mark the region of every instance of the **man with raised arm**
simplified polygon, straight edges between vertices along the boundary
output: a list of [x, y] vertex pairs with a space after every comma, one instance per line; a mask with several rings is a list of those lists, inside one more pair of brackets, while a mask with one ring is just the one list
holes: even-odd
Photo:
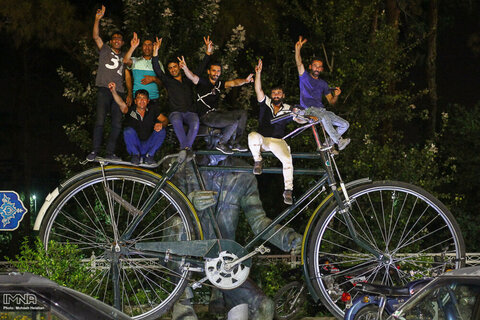
[[186, 64], [184, 57], [178, 58], [180, 62], [180, 66], [184, 71], [185, 75], [196, 85], [196, 109], [202, 123], [210, 127], [222, 129], [222, 136], [215, 148], [225, 154], [233, 154], [233, 151], [246, 152], [248, 149], [239, 144], [246, 126], [247, 114], [245, 110], [238, 109], [234, 110], [218, 110], [218, 105], [221, 93], [227, 88], [241, 86], [247, 83], [253, 82], [253, 73], [244, 79], [237, 79], [225, 81], [219, 79], [222, 71], [222, 66], [218, 63], [211, 63], [207, 70], [208, 78], [200, 77], [189, 70]]
[[154, 159], [155, 153], [162, 145], [166, 135], [166, 126], [168, 122], [167, 118], [154, 106], [149, 105], [149, 95], [148, 91], [141, 89], [137, 90], [135, 95], [134, 106], [128, 107], [125, 101], [120, 97], [116, 91], [116, 84], [111, 81], [109, 88], [122, 113], [126, 114], [124, 134], [124, 139], [128, 152], [131, 156], [131, 163], [137, 166], [140, 162], [141, 157], [145, 164], [152, 165], [156, 163]]
[[[292, 119], [290, 118], [272, 124], [270, 121], [283, 115], [291, 113], [291, 106], [282, 102], [285, 97], [284, 90], [280, 87], [275, 87], [271, 89], [271, 98], [265, 95], [261, 83], [262, 60], [258, 60], [258, 64], [255, 68], [255, 90], [259, 107], [259, 123], [258, 132], [251, 132], [248, 137], [248, 141], [249, 147], [254, 159], [254, 166], [253, 173], [259, 176], [262, 172], [262, 160], [261, 151], [270, 151], [282, 162], [285, 191], [283, 192], [284, 202], [289, 205], [293, 203], [293, 164], [289, 145], [282, 139], [285, 135], [285, 130], [287, 123]], [[293, 119], [299, 123], [300, 120]]]
[[[140, 45], [140, 40], [134, 31], [130, 48], [124, 56], [123, 61], [127, 68], [125, 71], [125, 79], [127, 90], [126, 102], [128, 106], [131, 106], [133, 99], [137, 90], [143, 89], [149, 92], [149, 105], [158, 105], [159, 89], [161, 82], [153, 70], [152, 62], [153, 42], [151, 39], [144, 39], [142, 45], [142, 57], [132, 57], [133, 52]], [[163, 66], [159, 61], [161, 70], [164, 70]]]
[[[168, 62], [167, 67], [170, 75], [166, 75], [161, 69], [158, 63], [158, 51], [161, 45], [161, 39], [156, 38], [153, 49], [153, 56], [152, 63], [155, 73], [159, 78], [167, 90], [168, 94], [169, 108], [169, 120], [172, 124], [176, 135], [180, 143], [180, 149], [191, 149], [199, 128], [199, 118], [196, 112], [193, 103], [194, 94], [193, 93], [193, 82], [182, 74], [177, 60]], [[210, 56], [213, 52], [213, 46], [209, 38], [203, 38], [206, 45], [206, 55], [196, 70], [195, 74], [201, 74], [204, 70], [208, 62]], [[182, 124], [188, 125], [188, 131], [186, 133]]]
[[308, 41], [301, 36], [295, 46], [295, 60], [299, 76], [300, 96], [300, 104], [305, 110], [305, 115], [309, 115], [317, 117], [322, 123], [331, 140], [338, 145], [338, 150], [343, 150], [350, 142], [349, 138], [343, 139], [342, 135], [349, 127], [349, 123], [329, 110], [328, 112], [322, 102], [323, 95], [325, 96], [330, 105], [334, 105], [337, 101], [341, 91], [339, 87], [334, 88], [334, 94], [332, 95], [331, 90], [328, 85], [323, 79], [319, 78], [321, 72], [323, 72], [323, 61], [317, 57], [312, 58], [309, 67], [310, 72], [306, 72], [305, 68], [302, 62], [301, 53], [301, 48]]
[[123, 36], [120, 32], [114, 32], [111, 37], [109, 44], [104, 43], [99, 34], [99, 23], [105, 13], [105, 6], [102, 5], [102, 8], [97, 10], [94, 23], [92, 36], [99, 50], [99, 56], [97, 73], [96, 78], [97, 94], [96, 117], [93, 134], [93, 150], [87, 157], [87, 161], [93, 161], [100, 151], [103, 135], [104, 124], [107, 113], [111, 113], [111, 130], [106, 147], [106, 154], [105, 158], [112, 160], [121, 160], [115, 154], [116, 143], [121, 130], [121, 126], [122, 114], [108, 87], [109, 82], [114, 82], [119, 93], [124, 96], [123, 77], [123, 54], [120, 50], [124, 43]]

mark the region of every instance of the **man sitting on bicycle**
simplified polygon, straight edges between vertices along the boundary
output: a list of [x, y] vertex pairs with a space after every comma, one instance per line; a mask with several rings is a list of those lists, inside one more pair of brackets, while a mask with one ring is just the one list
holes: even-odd
[[[291, 113], [291, 106], [283, 103], [285, 95], [281, 87], [272, 88], [271, 93], [271, 98], [265, 95], [261, 85], [261, 81], [262, 62], [260, 59], [255, 69], [256, 74], [255, 79], [255, 90], [260, 109], [259, 112], [259, 125], [258, 132], [251, 132], [248, 137], [248, 141], [249, 147], [254, 159], [254, 166], [253, 173], [259, 176], [262, 172], [262, 160], [261, 151], [270, 151], [282, 162], [285, 190], [283, 194], [284, 199], [284, 203], [291, 205], [293, 202], [293, 164], [289, 145], [282, 139], [285, 134], [285, 130], [286, 124], [292, 119], [290, 118], [272, 124], [271, 120], [286, 114]], [[299, 122], [301, 121], [294, 118], [295, 121]]]
[[195, 106], [201, 122], [210, 127], [222, 129], [222, 135], [216, 147], [216, 149], [225, 154], [233, 154], [233, 151], [244, 152], [249, 150], [239, 143], [243, 135], [246, 126], [247, 116], [246, 111], [241, 109], [231, 110], [219, 110], [218, 105], [221, 94], [225, 92], [225, 89], [242, 85], [253, 82], [253, 73], [245, 78], [240, 78], [226, 81], [219, 79], [223, 69], [219, 63], [212, 62], [207, 70], [208, 78], [197, 75], [189, 70], [183, 56], [182, 59], [178, 58], [180, 62], [180, 68], [182, 68], [186, 76], [196, 85], [197, 93]]
[[322, 102], [323, 95], [325, 96], [330, 105], [334, 105], [337, 101], [341, 91], [339, 87], [333, 88], [334, 94], [332, 96], [331, 89], [323, 79], [318, 77], [323, 70], [323, 61], [317, 58], [313, 58], [309, 67], [310, 72], [305, 72], [305, 68], [303, 64], [300, 52], [302, 47], [307, 41], [300, 36], [298, 41], [295, 45], [295, 59], [299, 75], [300, 95], [300, 105], [305, 109], [304, 114], [317, 117], [322, 123], [331, 140], [338, 145], [338, 150], [343, 150], [350, 142], [349, 138], [343, 139], [342, 135], [349, 127], [349, 123], [329, 110], [328, 112]]
[[162, 145], [166, 135], [166, 126], [168, 122], [167, 118], [156, 108], [152, 106], [148, 107], [149, 99], [148, 91], [141, 89], [136, 91], [134, 101], [135, 105], [129, 108], [116, 91], [116, 87], [115, 83], [111, 82], [109, 88], [122, 113], [127, 115], [125, 121], [124, 138], [128, 153], [131, 155], [131, 163], [135, 165], [139, 165], [141, 156], [146, 164], [151, 165], [155, 164], [154, 156], [156, 152]]

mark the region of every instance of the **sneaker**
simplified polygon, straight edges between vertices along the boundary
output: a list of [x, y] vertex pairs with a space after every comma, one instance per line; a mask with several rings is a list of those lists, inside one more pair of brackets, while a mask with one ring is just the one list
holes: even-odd
[[233, 154], [233, 152], [228, 146], [224, 144], [218, 143], [216, 147], [216, 149], [223, 153], [223, 154], [227, 154], [228, 155]]
[[89, 161], [94, 161], [97, 156], [97, 153], [94, 151], [93, 151], [87, 155], [86, 160]]
[[110, 154], [106, 154], [105, 157], [106, 160], [115, 161], [122, 161], [122, 159], [113, 153], [108, 153]]
[[150, 165], [154, 165], [158, 163], [154, 160], [154, 157], [147, 154], [145, 158], [144, 159], [145, 164]]
[[247, 152], [248, 150], [248, 148], [242, 146], [241, 144], [237, 143], [233, 145], [231, 149], [234, 151], [239, 152]]
[[285, 190], [283, 193], [284, 203], [289, 205], [293, 204], [293, 194], [292, 196], [293, 191], [291, 190]]
[[345, 138], [347, 139], [341, 138], [340, 139], [337, 145], [338, 145], [338, 147], [339, 151], [343, 150], [350, 142], [351, 141], [350, 138]]
[[138, 155], [132, 155], [131, 158], [131, 163], [134, 165], [139, 165], [140, 163], [140, 156]]
[[262, 161], [255, 161], [254, 163], [253, 174], [258, 175], [262, 174]]

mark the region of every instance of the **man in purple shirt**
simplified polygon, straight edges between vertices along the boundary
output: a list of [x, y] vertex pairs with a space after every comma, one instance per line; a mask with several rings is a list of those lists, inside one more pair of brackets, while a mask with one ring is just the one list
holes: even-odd
[[343, 150], [350, 142], [349, 138], [344, 139], [340, 136], [348, 129], [349, 125], [347, 121], [330, 111], [326, 110], [322, 102], [323, 95], [325, 96], [330, 105], [334, 105], [337, 101], [341, 91], [339, 87], [333, 88], [334, 94], [332, 95], [331, 90], [328, 85], [324, 80], [318, 77], [323, 70], [323, 62], [317, 58], [313, 58], [309, 67], [309, 72], [305, 72], [305, 68], [300, 53], [302, 46], [308, 41], [301, 36], [295, 46], [295, 59], [299, 75], [300, 95], [300, 104], [305, 110], [304, 114], [314, 116], [320, 119], [331, 140], [338, 145], [338, 150]]

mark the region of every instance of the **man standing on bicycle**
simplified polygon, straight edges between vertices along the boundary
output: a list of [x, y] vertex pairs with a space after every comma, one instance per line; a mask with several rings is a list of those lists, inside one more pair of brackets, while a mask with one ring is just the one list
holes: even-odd
[[293, 164], [289, 145], [282, 139], [285, 134], [285, 129], [286, 125], [291, 119], [286, 119], [273, 124], [272, 125], [271, 120], [283, 115], [291, 113], [291, 106], [282, 102], [285, 97], [284, 90], [280, 87], [271, 88], [271, 98], [265, 95], [262, 89], [261, 80], [262, 62], [260, 59], [255, 69], [256, 74], [255, 79], [255, 90], [260, 109], [259, 112], [259, 125], [258, 132], [251, 132], [248, 137], [248, 144], [254, 159], [254, 166], [253, 173], [259, 176], [262, 172], [262, 162], [261, 151], [271, 151], [282, 163], [285, 189], [283, 193], [284, 203], [289, 205], [293, 204]]
[[99, 24], [105, 13], [106, 9], [102, 4], [102, 8], [97, 10], [93, 29], [92, 36], [99, 50], [99, 55], [98, 66], [95, 84], [98, 90], [97, 94], [96, 117], [93, 134], [93, 151], [85, 158], [89, 161], [94, 161], [100, 150], [103, 136], [104, 123], [108, 112], [111, 114], [111, 130], [106, 147], [106, 154], [105, 158], [112, 160], [122, 160], [114, 154], [117, 139], [121, 132], [121, 125], [122, 115], [108, 87], [109, 82], [115, 82], [118, 92], [124, 96], [123, 75], [123, 53], [120, 51], [124, 43], [123, 36], [120, 32], [114, 32], [108, 44], [103, 42], [102, 38], [100, 37]]
[[338, 150], [343, 150], [350, 142], [349, 138], [344, 139], [340, 136], [349, 128], [349, 123], [345, 120], [332, 112], [326, 110], [322, 102], [323, 95], [326, 97], [330, 105], [334, 105], [337, 101], [341, 91], [339, 87], [334, 87], [334, 96], [331, 92], [332, 90], [324, 80], [319, 78], [320, 72], [323, 72], [323, 61], [318, 58], [313, 57], [309, 68], [310, 72], [305, 72], [304, 64], [303, 66], [300, 50], [307, 40], [300, 36], [298, 41], [295, 45], [295, 59], [299, 76], [300, 94], [300, 104], [305, 110], [304, 114], [316, 117], [320, 119], [331, 140], [338, 145]]

